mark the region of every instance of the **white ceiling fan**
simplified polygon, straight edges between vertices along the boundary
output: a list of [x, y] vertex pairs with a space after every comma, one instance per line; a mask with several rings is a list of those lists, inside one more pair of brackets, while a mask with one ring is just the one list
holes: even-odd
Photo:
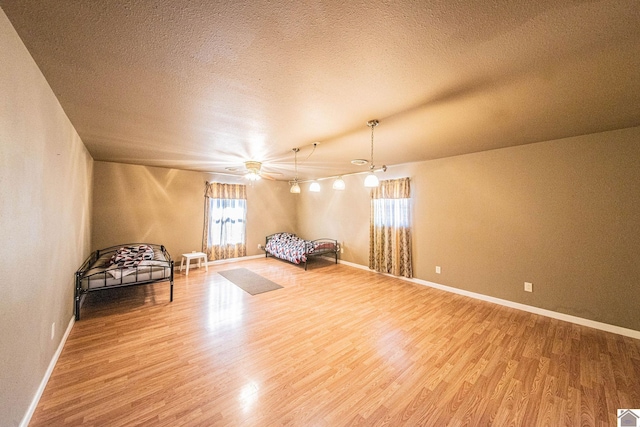
[[274, 180], [276, 179], [262, 172], [262, 163], [257, 161], [245, 161], [245, 167], [247, 171], [244, 177], [251, 181], [256, 181], [264, 177], [266, 179]]
[[241, 174], [250, 181], [256, 181], [261, 179], [276, 180], [276, 178], [272, 175], [282, 175], [281, 173], [272, 171], [265, 172], [262, 167], [263, 166], [262, 162], [256, 161], [250, 160], [252, 161], [244, 161], [244, 171], [239, 167], [225, 167], [225, 169], [231, 173], [224, 173], [216, 172], [216, 173], [225, 175], [236, 176], [241, 176]]
[[[280, 156], [272, 157], [265, 161], [249, 160], [242, 160], [241, 156], [237, 154], [233, 157], [237, 156], [235, 161], [230, 158], [226, 161], [219, 161], [212, 173], [237, 177], [243, 177], [250, 181], [256, 181], [263, 178], [268, 180], [277, 181], [286, 181], [285, 176], [293, 175], [294, 169], [297, 176], [297, 168], [300, 163], [304, 163], [314, 153], [316, 148], [321, 143], [313, 142], [311, 151], [302, 162], [294, 161], [290, 161], [291, 154], [284, 154]], [[301, 150], [298, 148], [291, 150], [295, 153]], [[246, 155], [245, 159], [254, 157], [250, 155]], [[224, 167], [224, 171], [220, 170]], [[241, 162], [243, 166], [240, 166]]]

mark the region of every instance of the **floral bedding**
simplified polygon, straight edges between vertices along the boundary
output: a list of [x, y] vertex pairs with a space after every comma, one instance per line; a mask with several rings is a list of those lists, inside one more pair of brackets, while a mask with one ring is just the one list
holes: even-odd
[[148, 245], [137, 245], [133, 246], [128, 246], [122, 247], [116, 251], [110, 260], [110, 264], [119, 267], [129, 268], [138, 266], [142, 261], [154, 259], [154, 252], [152, 247]]
[[307, 261], [307, 254], [313, 253], [315, 249], [313, 242], [307, 241], [289, 233], [280, 233], [272, 236], [266, 244], [265, 250], [275, 257], [289, 261], [295, 264], [299, 264]]
[[106, 266], [106, 270], [113, 278], [117, 279], [134, 273], [137, 271], [144, 271], [139, 269], [145, 266], [162, 266], [166, 264], [163, 260], [156, 260], [156, 256], [153, 248], [148, 245], [136, 245], [134, 246], [125, 246], [118, 249], [109, 260]]

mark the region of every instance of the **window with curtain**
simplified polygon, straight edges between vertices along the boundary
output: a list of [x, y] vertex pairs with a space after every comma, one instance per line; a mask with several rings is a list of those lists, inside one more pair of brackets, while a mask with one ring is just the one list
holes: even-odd
[[246, 186], [238, 184], [207, 183], [205, 189], [205, 211], [203, 241], [203, 249], [210, 260], [233, 258], [241, 257], [246, 255]]
[[394, 180], [382, 180], [379, 187], [372, 189], [370, 233], [370, 246], [369, 267], [379, 272], [388, 273], [398, 276], [412, 277], [411, 232], [411, 216], [410, 181], [408, 177]]

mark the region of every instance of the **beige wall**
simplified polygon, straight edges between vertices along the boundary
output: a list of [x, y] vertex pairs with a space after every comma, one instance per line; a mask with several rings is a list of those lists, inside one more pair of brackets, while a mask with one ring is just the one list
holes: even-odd
[[[17, 426], [25, 416], [68, 325], [73, 316], [74, 272], [89, 253], [90, 237], [92, 160], [47, 83], [4, 14], [0, 11], [0, 240], [0, 326], [0, 426]], [[51, 326], [54, 322], [56, 331], [51, 339]]]
[[[180, 262], [180, 254], [202, 249], [203, 218], [204, 212], [204, 187], [206, 181], [247, 183], [242, 179], [191, 171], [104, 162], [95, 162], [94, 173], [92, 248], [97, 249], [129, 242], [147, 242], [164, 244], [176, 262]], [[295, 197], [289, 193], [287, 183], [262, 180], [247, 186], [247, 246], [248, 256], [263, 253], [256, 247], [263, 242], [266, 235], [279, 231], [294, 231], [296, 227], [296, 212]]]
[[[414, 274], [417, 278], [533, 306], [633, 329], [640, 330], [640, 291], [640, 127], [392, 167], [384, 175], [385, 179], [411, 176], [414, 219]], [[304, 236], [314, 237], [327, 234], [345, 242], [343, 259], [367, 266], [368, 236], [369, 194], [362, 186], [363, 176], [353, 176], [347, 183], [347, 191], [341, 193], [328, 189], [319, 195], [306, 192], [301, 194], [299, 210], [299, 229]], [[534, 293], [524, 293], [524, 281], [534, 282]], [[435, 265], [441, 266], [443, 274], [435, 274]]]
[[340, 255], [340, 259], [363, 265], [368, 265], [369, 245], [370, 192], [363, 187], [364, 175], [352, 175], [343, 177], [346, 187], [344, 191], [336, 191], [332, 189], [333, 180], [320, 180], [321, 190], [318, 194], [309, 192], [309, 183], [301, 184], [301, 193], [297, 195], [298, 203], [298, 233], [300, 237], [311, 240], [321, 238], [328, 238], [337, 239], [341, 245], [343, 251]]

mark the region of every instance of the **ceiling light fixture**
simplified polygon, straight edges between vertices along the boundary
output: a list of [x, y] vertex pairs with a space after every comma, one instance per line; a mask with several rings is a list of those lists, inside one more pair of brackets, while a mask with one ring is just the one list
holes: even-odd
[[320, 192], [321, 188], [319, 183], [316, 181], [314, 181], [310, 184], [309, 191], [314, 192]]
[[250, 172], [245, 175], [245, 176], [248, 180], [253, 181], [257, 181], [261, 179], [261, 176], [258, 174], [254, 172]]
[[260, 170], [261, 172], [261, 162], [253, 161], [248, 161], [244, 163], [247, 170], [247, 172], [244, 177], [251, 181], [257, 181], [261, 179]]
[[346, 187], [345, 183], [341, 175], [334, 180], [332, 188], [335, 190], [344, 190]]
[[298, 183], [297, 162], [297, 153], [301, 150], [298, 148], [293, 148], [294, 155], [295, 169], [295, 177], [293, 183], [290, 188], [290, 192], [296, 194], [300, 193], [300, 187]]
[[[371, 129], [371, 150], [370, 171], [364, 181], [364, 186], [370, 188], [379, 187], [379, 180], [375, 174], [375, 168], [373, 156], [374, 150], [374, 128], [379, 124], [379, 120], [371, 120], [366, 123]], [[383, 165], [383, 169], [386, 169], [386, 166]]]

